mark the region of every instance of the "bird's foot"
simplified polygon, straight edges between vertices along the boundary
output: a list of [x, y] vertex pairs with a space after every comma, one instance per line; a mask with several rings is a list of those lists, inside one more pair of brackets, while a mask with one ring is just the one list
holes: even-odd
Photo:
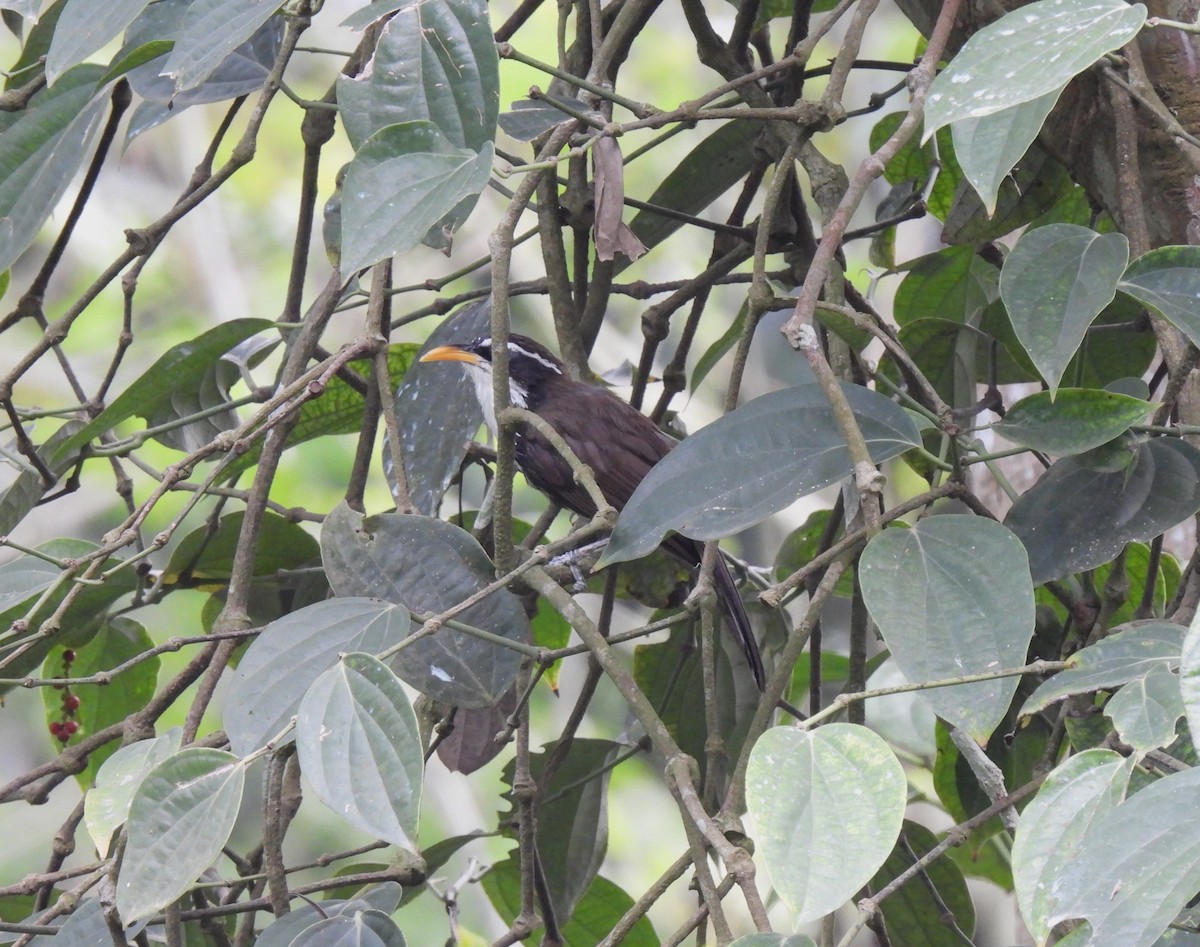
[[586, 590], [586, 578], [583, 572], [582, 565], [584, 561], [605, 547], [608, 541], [607, 538], [588, 543], [582, 546], [553, 558], [547, 565], [565, 567], [569, 569], [574, 580], [573, 591], [577, 593]]

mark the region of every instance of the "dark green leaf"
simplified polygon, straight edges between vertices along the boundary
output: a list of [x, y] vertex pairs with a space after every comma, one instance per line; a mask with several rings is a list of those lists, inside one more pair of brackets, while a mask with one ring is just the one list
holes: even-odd
[[[732, 757], [741, 751], [749, 719], [756, 705], [757, 689], [753, 695], [744, 686], [740, 702], [730, 659], [737, 649], [730, 636], [717, 629], [718, 645], [716, 708], [718, 734], [709, 734], [706, 722], [703, 668], [698, 637], [699, 629], [691, 624], [673, 626], [667, 640], [661, 643], [636, 645], [633, 667], [636, 682], [655, 707], [660, 717], [681, 749], [697, 761], [702, 777], [717, 780], [716, 784], [723, 792], [728, 774], [723, 772], [707, 776], [709, 758], [705, 751], [707, 739], [720, 735]], [[745, 663], [739, 656], [736, 660], [745, 668], [744, 684], [753, 688]]]
[[105, 84], [143, 65], [169, 53], [173, 47], [173, 40], [156, 40], [145, 43], [130, 50], [122, 50], [114, 59], [101, 79], [99, 84]]
[[1196, 303], [1200, 296], [1200, 247], [1184, 246], [1171, 246], [1152, 250], [1132, 262], [1121, 278], [1117, 288], [1158, 312], [1183, 332], [1193, 344], [1200, 345], [1200, 318]]
[[[980, 516], [946, 515], [925, 518], [910, 529], [886, 529], [872, 540], [862, 554], [859, 570], [864, 600], [905, 678], [916, 683], [1022, 666], [1034, 628], [1034, 601], [1025, 552], [1017, 538], [1000, 524]], [[1004, 716], [1019, 681], [1012, 677], [928, 690], [924, 695], [937, 713], [982, 742]]]
[[[831, 510], [817, 510], [812, 513], [804, 523], [785, 538], [777, 553], [773, 569], [775, 581], [781, 581], [810, 561], [840, 537], [841, 531], [830, 532], [831, 542], [823, 546], [821, 540], [829, 530], [829, 521], [833, 514]], [[853, 566], [844, 571], [835, 588], [835, 594], [848, 598], [853, 596]]]
[[748, 313], [748, 303], [743, 303], [734, 319], [721, 337], [704, 352], [693, 369], [688, 389], [692, 393], [696, 392], [703, 381], [724, 355], [733, 349], [740, 339]]
[[273, 327], [268, 320], [247, 318], [233, 320], [215, 327], [193, 339], [170, 348], [103, 411], [67, 442], [70, 449], [76, 448], [113, 429], [116, 425], [133, 416], [145, 418], [153, 416], [175, 388], [196, 388], [219, 357], [249, 336]]
[[37, 18], [25, 39], [20, 55], [7, 73], [4, 88], [11, 89], [21, 86], [44, 73], [44, 59], [52, 42], [57, 23], [65, 6], [65, 0], [53, 0], [39, 16], [38, 11], [44, 4], [39, 0], [16, 0], [16, 3], [5, 3], [7, 7], [21, 10], [28, 20]]
[[943, 242], [951, 244], [975, 245], [1004, 236], [1046, 213], [1076, 186], [1064, 167], [1035, 142], [1001, 185], [995, 213], [989, 215], [978, 195], [965, 179], [960, 183], [941, 235]]
[[[975, 909], [963, 875], [947, 854], [922, 867], [920, 876], [913, 879], [880, 903], [891, 947], [963, 947], [962, 934], [973, 935], [975, 926]], [[905, 820], [900, 840], [869, 885], [871, 892], [877, 892], [935, 847], [939, 840], [927, 828], [909, 820]]]
[[[308, 400], [301, 406], [297, 419], [288, 436], [288, 448], [319, 438], [359, 432], [362, 428], [365, 399], [363, 392], [371, 369], [371, 359], [350, 361], [346, 367], [364, 379], [363, 391], [337, 375], [330, 379], [320, 397]], [[415, 361], [418, 346], [411, 343], [399, 343], [389, 346], [388, 361], [390, 382], [393, 388], [402, 383], [410, 371], [416, 370]], [[249, 449], [226, 466], [222, 476], [230, 479], [256, 464], [262, 452], [262, 440], [256, 440]]]
[[[633, 905], [633, 899], [623, 890], [607, 879], [598, 876], [578, 903], [572, 916], [561, 928], [562, 947], [593, 947], [612, 931], [616, 924]], [[511, 923], [520, 910], [520, 870], [518, 857], [515, 850], [508, 859], [493, 866], [483, 880], [482, 885], [493, 906], [506, 923]], [[648, 918], [643, 915], [621, 942], [623, 947], [659, 947], [660, 943]]]
[[[757, 398], [686, 439], [645, 477], [622, 512], [601, 562], [607, 564], [637, 558], [653, 550], [670, 529], [699, 540], [717, 539], [751, 526], [797, 499], [836, 482], [851, 473], [850, 458], [828, 402], [817, 385], [801, 385]], [[843, 390], [877, 463], [920, 443], [920, 435], [910, 417], [894, 403], [873, 391], [845, 384]], [[729, 457], [738, 457], [738, 464], [729, 464]]]
[[[575, 738], [548, 785], [543, 788], [537, 823], [538, 855], [558, 918], [570, 917], [576, 906], [593, 885], [606, 851], [608, 826], [606, 804], [610, 769], [622, 747], [618, 744], [605, 740]], [[541, 753], [532, 755], [530, 761], [533, 779], [540, 783], [547, 761], [558, 744], [548, 744]], [[504, 768], [510, 801], [515, 763], [511, 762]]]
[[1092, 389], [1062, 388], [1054, 396], [1049, 392], [1040, 392], [1023, 399], [1010, 408], [1003, 421], [995, 425], [994, 430], [1010, 441], [1057, 456], [1080, 453], [1101, 445], [1118, 436], [1145, 417], [1156, 406], [1142, 400], [1102, 390]]
[[[951, 406], [964, 407], [974, 403], [977, 396], [976, 384], [986, 376], [990, 361], [991, 339], [980, 331], [963, 323], [934, 318], [922, 318], [900, 328], [899, 340], [914, 363], [939, 395]], [[894, 359], [886, 355], [880, 362], [880, 371], [898, 385], [906, 380]], [[1003, 346], [997, 346], [997, 362], [1007, 365], [1012, 362]]]
[[[122, 560], [108, 559], [105, 566], [114, 572], [100, 584], [85, 585], [62, 616], [58, 631], [52, 636], [41, 636], [41, 625], [61, 604], [73, 587], [71, 582], [62, 583], [42, 602], [41, 597], [47, 586], [40, 583], [57, 579], [59, 572], [51, 563], [41, 577], [29, 574], [40, 571], [23, 557], [0, 567], [0, 575], [9, 575], [9, 569], [16, 570], [13, 587], [6, 589], [4, 583], [0, 583], [0, 595], [12, 602], [4, 592], [15, 597], [20, 595], [20, 583], [28, 580], [35, 591], [28, 598], [10, 605], [0, 615], [0, 631], [7, 631], [17, 618], [30, 619], [29, 634], [22, 639], [7, 639], [5, 644], [10, 646], [20, 640], [29, 647], [16, 654], [4, 655], [3, 677], [22, 677], [40, 666], [53, 646], [82, 647], [106, 621], [109, 606], [133, 591], [136, 585], [133, 569], [115, 569]], [[57, 559], [82, 558], [95, 553], [97, 548], [94, 544], [78, 540], [60, 539], [38, 546], [39, 551]], [[0, 694], [10, 689], [12, 685], [0, 684]], [[39, 603], [39, 609], [31, 615], [30, 608]]]
[[416, 121], [390, 125], [373, 134], [359, 149], [348, 168], [343, 188], [342, 225], [342, 272], [351, 273], [417, 245], [434, 225], [462, 202], [474, 199], [489, 181], [494, 146], [488, 141], [477, 151], [452, 145], [430, 121]]
[[[648, 199], [648, 203], [696, 216], [744, 177], [759, 159], [755, 155], [754, 144], [762, 130], [762, 123], [751, 121], [733, 121], [721, 126], [707, 137], [676, 165]], [[682, 221], [646, 210], [639, 211], [630, 223], [630, 228], [645, 247], [651, 248], [660, 243], [682, 226]]]
[[216, 749], [193, 747], [183, 749], [154, 768], [142, 782], [134, 796], [127, 826], [127, 841], [116, 886], [116, 907], [126, 925], [149, 916], [179, 898], [217, 857], [229, 837], [239, 810], [245, 781], [245, 765], [233, 755]]
[[[938, 130], [936, 137], [940, 167], [933, 187], [927, 199], [928, 210], [936, 217], [944, 221], [949, 213], [958, 185], [964, 179], [955, 154], [950, 129]], [[892, 186], [913, 181], [918, 188], [924, 186], [934, 168], [933, 146], [928, 142], [921, 144], [914, 136], [905, 143], [885, 168], [884, 177]], [[877, 151], [894, 133], [908, 113], [904, 111], [891, 113], [882, 117], [871, 130], [869, 144], [872, 152]]]
[[[1153, 616], [1162, 617], [1167, 603], [1172, 599], [1177, 588], [1180, 574], [1179, 562], [1172, 556], [1165, 552], [1157, 558], [1158, 570], [1154, 576], [1148, 577], [1147, 572], [1151, 564], [1150, 547], [1144, 543], [1132, 542], [1125, 547], [1124, 569], [1128, 577], [1130, 592], [1125, 601], [1117, 606], [1109, 618], [1109, 624], [1112, 628], [1132, 621], [1139, 617], [1135, 613], [1140, 606], [1143, 593], [1147, 586], [1148, 580], [1152, 591], [1150, 602]], [[1096, 588], [1105, 588], [1114, 563], [1106, 563], [1096, 569], [1094, 579]]]
[[[1063, 383], [1075, 387], [1103, 388], [1116, 380], [1146, 371], [1156, 355], [1157, 345], [1152, 329], [1138, 324], [1139, 305], [1129, 297], [1118, 295], [1094, 321], [1081, 347], [1064, 372]], [[981, 329], [998, 341], [997, 384], [1008, 384], [1040, 381], [1040, 375], [1017, 339], [1002, 301], [998, 300], [984, 312]], [[981, 366], [988, 364], [986, 360], [976, 362]], [[1120, 326], [1118, 330], [1100, 328]], [[987, 352], [981, 351], [977, 360]]]
[[1128, 261], [1128, 240], [1121, 234], [1104, 235], [1069, 224], [1054, 224], [1027, 232], [1006, 259], [1001, 275], [1000, 290], [1017, 337], [1054, 392], [1082, 341], [1089, 326], [1114, 297], [1116, 288]]
[[464, 149], [472, 154], [487, 152], [489, 168], [499, 106], [498, 58], [485, 4], [482, 0], [426, 0], [403, 6], [385, 26], [368, 68], [354, 78], [343, 76], [338, 79], [338, 102], [349, 139], [360, 155], [368, 140], [389, 126], [407, 123], [431, 123], [451, 149]]
[[1019, 536], [1029, 552], [1031, 572], [1035, 586], [1066, 575], [1091, 569], [1112, 559], [1128, 541], [1148, 541], [1200, 510], [1200, 452], [1180, 440], [1157, 438], [1137, 446], [1129, 466], [1109, 472], [1084, 466], [1085, 457], [1060, 459], [1012, 508], [1004, 522]]
[[933, 317], [965, 324], [1000, 295], [996, 267], [985, 261], [970, 247], [946, 247], [905, 264], [908, 273], [898, 287], [894, 303], [895, 319], [901, 328], [923, 318]]
[[[443, 521], [417, 515], [386, 514], [364, 518], [341, 503], [324, 520], [321, 538], [322, 554], [331, 585], [339, 596], [364, 595], [404, 604], [416, 615], [437, 614], [458, 604], [493, 581], [494, 568], [481, 546], [466, 531]], [[506, 692], [514, 679], [520, 662], [517, 652], [445, 626], [435, 635], [422, 637], [400, 651], [388, 662], [394, 671], [409, 684], [441, 701], [471, 707], [488, 706]], [[529, 628], [521, 602], [505, 588], [456, 615], [456, 620], [513, 641], [528, 642]]]
[[[202, 584], [206, 580], [227, 581], [231, 575], [244, 520], [244, 510], [222, 516], [214, 531], [206, 527], [198, 528], [183, 538], [175, 548], [165, 572], [166, 582], [177, 582], [186, 577]], [[304, 528], [268, 510], [263, 516], [252, 572], [254, 576], [269, 575], [279, 570], [299, 569], [320, 563], [320, 545]]]
[[410, 620], [403, 606], [362, 598], [342, 598], [310, 605], [268, 625], [246, 651], [234, 673], [226, 701], [224, 723], [233, 751], [245, 756], [279, 733], [294, 715], [306, 690], [319, 676], [336, 664], [340, 653], [356, 651], [378, 653], [395, 644], [407, 634]]

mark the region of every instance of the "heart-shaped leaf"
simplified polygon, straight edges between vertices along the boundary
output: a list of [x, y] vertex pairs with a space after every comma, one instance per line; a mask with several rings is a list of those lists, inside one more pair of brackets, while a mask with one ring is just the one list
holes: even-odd
[[817, 919], [839, 908], [874, 875], [891, 851], [901, 827], [906, 800], [906, 783], [903, 770], [887, 744], [867, 728], [849, 724], [832, 724], [809, 731], [777, 726], [762, 735], [752, 750], [746, 776], [747, 813], [756, 827], [755, 838], [760, 856], [776, 892], [790, 909], [796, 925]]
[[375, 599], [346, 597], [309, 605], [267, 625], [245, 653], [233, 675], [223, 718], [232, 749], [241, 756], [253, 751], [281, 731], [296, 712], [304, 693], [318, 677], [336, 664], [340, 653], [358, 651], [370, 653], [380, 652], [402, 640], [410, 626], [408, 611], [401, 605]]
[[1136, 36], [1146, 19], [1146, 9], [1141, 3], [1130, 5], [1121, 0], [1039, 0], [1012, 11], [972, 35], [931, 85], [925, 108], [925, 138], [944, 126], [964, 119], [991, 114], [1033, 100], [1061, 88], [1107, 53], [1119, 48]]
[[162, 762], [143, 779], [132, 800], [127, 827], [127, 841], [116, 886], [116, 906], [126, 925], [151, 915], [182, 896], [197, 878], [217, 858], [230, 835], [240, 807], [245, 779], [245, 765], [233, 754], [210, 748], [187, 747]]
[[[912, 528], [888, 528], [874, 537], [862, 554], [858, 571], [865, 601], [905, 679], [916, 683], [1021, 666], [1034, 630], [1035, 605], [1025, 551], [1018, 539], [1005, 527], [985, 517], [947, 515], [925, 518]], [[928, 690], [923, 695], [939, 715], [983, 743], [1005, 714], [1020, 680], [1012, 677]]]
[[1193, 344], [1200, 345], [1200, 311], [1197, 307], [1197, 301], [1200, 297], [1200, 247], [1186, 246], [1171, 246], [1154, 249], [1133, 261], [1125, 272], [1118, 287], [1121, 291], [1154, 309], [1183, 332]]
[[1085, 458], [1064, 458], [1053, 465], [1032, 488], [1020, 497], [1004, 522], [1022, 540], [1029, 554], [1030, 570], [1035, 585], [1073, 573], [1089, 570], [1111, 560], [1127, 542], [1149, 540], [1200, 510], [1200, 451], [1178, 439], [1157, 438], [1137, 446], [1128, 462], [1110, 469], [1084, 465]]
[[423, 747], [414, 711], [399, 680], [387, 666], [369, 654], [349, 653], [308, 688], [297, 714], [296, 739], [301, 768], [323, 803], [351, 824], [378, 838], [415, 852], [424, 765]]
[[[367, 595], [406, 605], [414, 614], [439, 613], [462, 602], [491, 582], [495, 572], [489, 557], [469, 533], [449, 523], [424, 516], [391, 514], [364, 517], [342, 503], [327, 516], [321, 531], [322, 556], [331, 586], [338, 595]], [[501, 697], [515, 678], [520, 659], [517, 652], [445, 626], [434, 635], [420, 638], [398, 652], [388, 664], [408, 684], [441, 701], [471, 707], [489, 706]], [[529, 641], [529, 624], [519, 599], [503, 588], [457, 615], [456, 620], [514, 641]]]
[[1053, 392], [1057, 387], [1063, 373], [1078, 349], [1089, 326], [1113, 298], [1128, 261], [1128, 241], [1122, 233], [1103, 234], [1071, 224], [1056, 224], [1027, 231], [1004, 262], [999, 288], [1017, 337]]

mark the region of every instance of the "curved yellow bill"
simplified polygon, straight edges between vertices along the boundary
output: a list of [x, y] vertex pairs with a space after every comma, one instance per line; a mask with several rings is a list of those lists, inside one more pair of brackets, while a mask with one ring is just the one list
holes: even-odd
[[445, 345], [434, 348], [422, 356], [419, 361], [423, 362], [438, 361], [458, 361], [473, 365], [479, 364], [482, 360], [478, 355], [453, 345]]

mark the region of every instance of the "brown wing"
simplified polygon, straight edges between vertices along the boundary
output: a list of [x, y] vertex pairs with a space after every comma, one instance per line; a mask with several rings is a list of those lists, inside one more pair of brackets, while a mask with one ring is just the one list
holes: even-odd
[[[638, 411], [605, 389], [560, 378], [545, 382], [540, 403], [530, 407], [552, 424], [578, 457], [595, 471], [605, 471], [598, 481], [607, 501], [621, 510], [645, 475], [673, 447], [674, 442]], [[597, 511], [583, 486], [576, 483], [569, 466], [546, 439], [535, 430], [523, 429], [516, 440], [516, 462], [528, 480], [541, 491], [572, 511], [590, 517]]]
[[[597, 479], [602, 492], [613, 507], [621, 511], [648, 471], [671, 450], [675, 442], [660, 431], [649, 419], [605, 389], [558, 378], [545, 382], [540, 404], [530, 406], [551, 423], [582, 462], [605, 474]], [[583, 516], [592, 517], [597, 509], [584, 487], [575, 482], [570, 466], [538, 431], [524, 428], [515, 438], [515, 460], [529, 482], [559, 504]], [[730, 629], [746, 657], [760, 690], [764, 685], [765, 674], [759, 650], [735, 584], [724, 560], [718, 558], [714, 577], [717, 595], [726, 613]], [[699, 565], [702, 547], [693, 540], [673, 533], [663, 541], [663, 548], [691, 569]], [[570, 405], [570, 412], [555, 409], [562, 405]]]

